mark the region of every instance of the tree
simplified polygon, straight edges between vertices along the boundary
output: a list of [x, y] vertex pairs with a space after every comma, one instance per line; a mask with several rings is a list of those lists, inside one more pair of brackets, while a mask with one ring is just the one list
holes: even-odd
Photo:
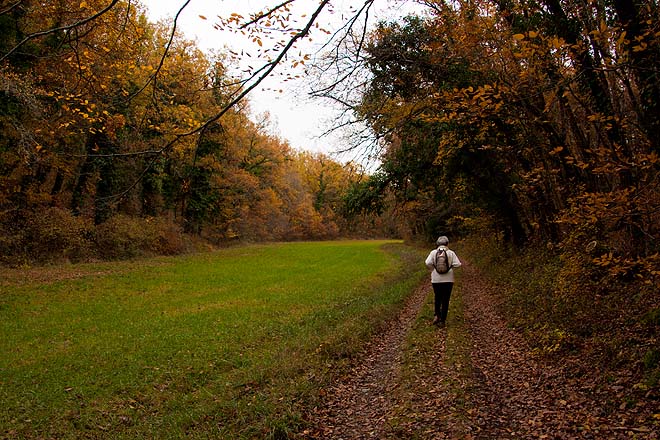
[[[658, 11], [649, 2], [626, 9], [621, 5], [612, 9], [602, 2], [592, 2], [590, 7], [577, 3], [561, 3], [548, 0], [538, 4], [526, 2], [458, 2], [453, 6], [434, 1], [434, 15], [425, 19], [412, 18], [401, 24], [383, 24], [372, 34], [364, 61], [373, 74], [358, 109], [357, 120], [366, 120], [384, 145], [383, 168], [387, 173], [402, 173], [400, 202], [433, 194], [434, 186], [425, 182], [425, 177], [434, 174], [433, 164], [442, 164], [437, 187], [446, 187], [455, 178], [464, 184], [453, 208], [457, 218], [469, 218], [468, 212], [488, 212], [514, 242], [533, 241], [561, 243], [567, 253], [583, 254], [586, 242], [627, 242], [616, 251], [620, 259], [628, 261], [625, 273], [651, 279], [658, 245], [656, 237], [657, 194], [651, 189], [658, 173], [655, 146], [646, 127], [653, 123], [648, 115], [653, 88], [641, 72], [630, 77], [630, 57], [637, 57], [647, 73], [657, 70], [656, 41], [648, 32], [631, 43], [626, 28], [638, 32], [629, 17], [643, 18]], [[610, 260], [585, 255], [595, 273]], [[421, 218], [429, 217], [429, 211], [418, 211]]]

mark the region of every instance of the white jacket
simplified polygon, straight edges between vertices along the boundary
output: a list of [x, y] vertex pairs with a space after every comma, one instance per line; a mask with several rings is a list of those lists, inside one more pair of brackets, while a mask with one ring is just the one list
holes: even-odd
[[[431, 283], [441, 283], [454, 282], [454, 275], [453, 268], [460, 267], [461, 263], [457, 255], [445, 246], [439, 246], [439, 248], [432, 250], [424, 262], [428, 269], [432, 269], [431, 278]], [[435, 270], [433, 265], [438, 249], [442, 249], [446, 251], [450, 268], [448, 272], [444, 274], [440, 274]]]

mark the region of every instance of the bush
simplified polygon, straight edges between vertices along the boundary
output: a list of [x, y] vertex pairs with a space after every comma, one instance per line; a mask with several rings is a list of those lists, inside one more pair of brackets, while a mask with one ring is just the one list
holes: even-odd
[[150, 255], [174, 255], [188, 251], [193, 245], [189, 237], [184, 234], [179, 226], [163, 218], [137, 218], [118, 214], [102, 224], [95, 226], [90, 218], [74, 215], [68, 210], [56, 207], [43, 207], [38, 210], [13, 211], [0, 217], [0, 264], [15, 266], [27, 264], [39, 264], [88, 261], [96, 258], [109, 259], [124, 259]]
[[30, 262], [46, 263], [60, 261], [80, 261], [88, 258], [93, 255], [93, 244], [91, 240], [93, 225], [88, 219], [72, 215], [69, 211], [56, 207], [49, 207], [36, 211], [25, 211], [14, 217], [10, 223], [6, 222], [0, 243], [2, 244], [2, 260], [12, 265]]
[[182, 228], [178, 225], [163, 218], [151, 218], [146, 220], [152, 229], [152, 240], [147, 250], [149, 253], [153, 253], [159, 255], [177, 255], [189, 251], [190, 244], [189, 239], [184, 233]]
[[119, 214], [97, 226], [95, 233], [95, 241], [100, 255], [106, 259], [125, 259], [148, 255], [172, 255], [184, 252], [186, 248], [186, 241], [180, 227], [163, 219], [150, 217], [144, 218], [137, 218]]

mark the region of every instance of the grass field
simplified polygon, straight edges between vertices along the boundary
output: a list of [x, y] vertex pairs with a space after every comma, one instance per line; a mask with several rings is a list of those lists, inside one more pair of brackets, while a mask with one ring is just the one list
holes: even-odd
[[418, 252], [397, 242], [369, 241], [332, 242], [259, 245], [234, 248], [211, 253], [116, 263], [78, 265], [19, 271], [2, 270], [0, 284], [0, 436], [11, 438], [165, 438], [198, 437], [231, 438], [281, 438], [304, 427], [303, 410], [313, 404], [321, 388], [397, 308], [425, 272]]

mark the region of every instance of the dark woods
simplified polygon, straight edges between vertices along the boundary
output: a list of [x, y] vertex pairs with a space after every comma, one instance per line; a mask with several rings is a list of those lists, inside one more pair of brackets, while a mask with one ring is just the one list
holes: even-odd
[[598, 278], [658, 281], [660, 210], [658, 140], [660, 77], [660, 26], [656, 2], [620, 2], [616, 1], [562, 2], [548, 1], [533, 2], [495, 1], [446, 3], [433, 1], [433, 12], [426, 18], [410, 17], [400, 24], [381, 24], [367, 48], [365, 63], [374, 76], [363, 96], [359, 111], [386, 143], [381, 176], [375, 179], [387, 182], [416, 231], [431, 237], [439, 230], [461, 233], [489, 228], [502, 234], [505, 241], [517, 245], [547, 243]]

